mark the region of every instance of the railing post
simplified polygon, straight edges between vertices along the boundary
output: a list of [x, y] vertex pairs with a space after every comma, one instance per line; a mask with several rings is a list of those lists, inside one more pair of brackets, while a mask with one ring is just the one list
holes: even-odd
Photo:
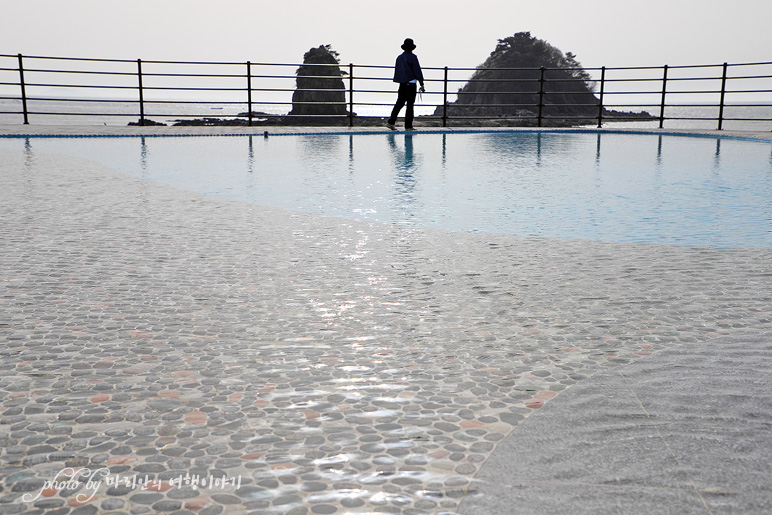
[[28, 113], [26, 91], [25, 81], [24, 77], [23, 60], [22, 55], [20, 52], [18, 55], [18, 66], [20, 78], [21, 97], [22, 101], [23, 114], [24, 124], [29, 124], [28, 117]]
[[252, 99], [251, 74], [251, 62], [247, 60], [246, 64], [247, 70], [247, 81], [248, 103], [248, 126], [253, 126]]
[[661, 97], [659, 128], [663, 128], [664, 120], [664, 113], [666, 105], [666, 90], [668, 70], [668, 65], [664, 65], [663, 70], [662, 88]]
[[604, 97], [605, 75], [606, 68], [604, 65], [601, 69], [600, 90], [599, 99], [598, 122], [597, 128], [602, 128], [602, 118], [604, 106]]
[[448, 68], [446, 65], [444, 68], [443, 91], [443, 105], [442, 126], [447, 128], [447, 111], [448, 103], [447, 99], [448, 91]]
[[349, 127], [353, 127], [354, 123], [354, 102], [353, 98], [354, 90], [354, 66], [352, 62], [349, 65]]
[[718, 125], [717, 130], [722, 130], [723, 124], [723, 116], [725, 101], [726, 86], [727, 76], [727, 71], [728, 65], [725, 61], [723, 64], [723, 69], [721, 85], [720, 100], [718, 120]]
[[138, 89], [139, 97], [140, 117], [140, 121], [139, 119], [140, 126], [144, 126], [145, 124], [144, 108], [143, 85], [142, 70], [141, 59], [137, 59], [138, 71]]
[[544, 84], [545, 68], [543, 65], [540, 69], [539, 90], [538, 113], [537, 117], [538, 127], [542, 127], [543, 100], [544, 94]]

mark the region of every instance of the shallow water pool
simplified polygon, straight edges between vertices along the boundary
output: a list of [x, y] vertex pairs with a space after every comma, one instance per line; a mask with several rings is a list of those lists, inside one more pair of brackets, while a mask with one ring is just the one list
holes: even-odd
[[0, 146], [24, 147], [32, 159], [37, 152], [59, 152], [89, 158], [126, 173], [164, 184], [253, 203], [317, 214], [465, 232], [481, 232], [618, 242], [660, 243], [690, 245], [772, 247], [772, 144], [738, 139], [641, 134], [518, 131], [485, 133], [411, 133], [268, 136], [75, 138], [0, 139]]

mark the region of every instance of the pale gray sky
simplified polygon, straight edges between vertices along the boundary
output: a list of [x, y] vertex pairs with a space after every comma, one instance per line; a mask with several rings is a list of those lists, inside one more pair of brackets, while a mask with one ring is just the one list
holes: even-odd
[[2, 0], [3, 19], [0, 34], [0, 53], [56, 56], [159, 60], [200, 60], [298, 63], [309, 48], [328, 43], [339, 52], [342, 63], [391, 65], [405, 36], [416, 39], [417, 52], [424, 67], [473, 67], [483, 62], [494, 48], [497, 40], [525, 30], [566, 52], [571, 50], [585, 67], [650, 66], [772, 61], [772, 2], [765, 0], [542, 0], [424, 0], [375, 2], [358, 0]]

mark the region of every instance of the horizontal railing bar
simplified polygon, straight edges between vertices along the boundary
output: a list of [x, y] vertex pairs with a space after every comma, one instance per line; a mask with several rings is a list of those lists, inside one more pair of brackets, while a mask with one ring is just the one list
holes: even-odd
[[[25, 72], [63, 73], [82, 74], [116, 75], [121, 76], [137, 76], [136, 72], [106, 72], [79, 70], [59, 70], [25, 69]], [[195, 77], [218, 78], [245, 78], [245, 74], [183, 74], [161, 73], [143, 73], [143, 76], [166, 77]], [[472, 78], [468, 79], [448, 79], [447, 83], [454, 82], [466, 83], [475, 82], [540, 82], [540, 78], [521, 78], [485, 79]], [[654, 77], [650, 78], [606, 78], [603, 82], [640, 82], [644, 81], [655, 82], [662, 82], [662, 77]], [[712, 77], [676, 77], [668, 78], [669, 81], [719, 80], [723, 77], [716, 76]], [[296, 75], [259, 75], [251, 74], [252, 78], [296, 79]], [[340, 79], [349, 78], [345, 75], [337, 76], [324, 75], [315, 76], [304, 75], [303, 78], [316, 79]], [[772, 78], [772, 75], [761, 75], [757, 76], [748, 76], [726, 77], [729, 80]], [[583, 81], [583, 79], [573, 78], [547, 78], [546, 82], [570, 82]], [[353, 76], [353, 78], [359, 80], [391, 80], [390, 78], [380, 77]], [[446, 82], [441, 79], [431, 79], [427, 78], [424, 82]], [[14, 69], [1, 69], [0, 70], [11, 71], [18, 71]], [[19, 84], [17, 83], [4, 83], [8, 84]]]
[[[524, 107], [524, 106], [533, 108], [538, 107], [531, 103], [478, 103], [474, 104], [454, 104], [448, 107], [454, 110], [461, 109], [473, 109], [481, 107]], [[558, 107], [562, 104], [544, 104], [543, 108], [544, 107]]]
[[[718, 105], [706, 104], [666, 104], [665, 106], [666, 108], [673, 107], [679, 108], [688, 107], [709, 107], [718, 108]], [[615, 105], [605, 104], [604, 107], [626, 107], [626, 105]], [[661, 104], [649, 104], [648, 107], [661, 107]], [[644, 107], [647, 105], [639, 105], [637, 104], [633, 107]]]
[[[170, 87], [144, 86], [144, 90], [174, 91], [248, 91], [244, 88]], [[133, 86], [101, 85], [73, 85], [51, 84], [27, 84], [27, 87], [91, 88], [96, 89], [137, 89]], [[276, 92], [312, 91], [317, 92], [349, 92], [344, 89], [290, 89], [268, 88], [252, 88], [251, 91]], [[460, 95], [510, 95], [514, 94], [537, 95], [538, 91], [523, 92], [519, 91], [493, 92], [488, 91], [470, 92], [459, 91], [453, 94]], [[709, 90], [670, 90], [667, 95], [688, 94], [717, 94], [717, 91]], [[659, 94], [659, 91], [604, 91], [605, 95]], [[545, 91], [544, 96], [557, 95], [584, 95], [588, 93], [580, 91]], [[770, 90], [740, 90], [726, 91], [726, 94], [759, 93], [768, 93]], [[379, 90], [354, 90], [355, 93], [374, 93], [393, 94], [393, 91]], [[48, 100], [86, 101], [89, 99], [65, 98], [52, 98]], [[427, 91], [423, 94], [432, 95], [439, 95], [443, 92]], [[109, 101], [102, 99], [95, 99], [92, 101]], [[34, 96], [28, 99], [35, 100]]]
[[[705, 80], [712, 81], [717, 81], [722, 80], [722, 76], [713, 76], [709, 77], [668, 77], [668, 82], [690, 81], [701, 81]], [[663, 79], [659, 78], [660, 82]]]
[[[69, 102], [68, 103], [88, 102], [93, 103], [137, 103], [137, 99], [94, 99], [72, 98], [53, 98], [27, 97], [27, 101]], [[224, 101], [188, 100], [144, 100], [144, 104], [151, 104], [155, 103], [162, 104], [201, 104], [224, 105], [241, 105], [247, 103], [243, 101]], [[0, 99], [18, 99], [18, 97], [0, 97]]]
[[756, 75], [754, 76], [729, 76], [728, 75], [727, 80], [740, 80], [761, 79], [772, 79], [772, 75]]
[[[451, 120], [495, 120], [499, 121], [504, 119], [500, 117], [492, 115], [486, 116], [460, 116], [454, 115]], [[538, 120], [538, 115], [530, 115], [528, 116], [523, 116], [516, 118], [519, 120]], [[542, 116], [542, 119], [546, 119], [546, 117]]]
[[[144, 100], [144, 104], [190, 104], [233, 105], [245, 105], [248, 103], [245, 101], [226, 101], [182, 100]], [[272, 103], [271, 101], [266, 103]], [[253, 104], [257, 102], [253, 102]]]
[[[393, 66], [381, 65], [372, 65], [360, 64], [356, 64], [355, 67], [358, 68], [382, 69], [393, 69]], [[422, 70], [442, 70], [445, 68], [434, 68], [422, 66]]]
[[137, 99], [95, 99], [73, 98], [59, 98], [37, 97], [31, 97], [27, 96], [27, 102], [39, 101], [54, 102], [61, 102], [76, 103], [80, 102], [103, 103], [136, 103]]
[[[716, 117], [667, 117], [668, 120], [695, 121], [717, 121], [720, 119]], [[721, 119], [726, 122], [727, 121], [742, 121], [769, 122], [769, 119], [749, 118], [733, 118], [724, 116]]]
[[662, 77], [653, 77], [651, 78], [634, 78], [630, 79], [622, 78], [618, 79], [608, 78], [604, 79], [604, 83], [617, 82], [655, 82], [662, 83]]
[[[472, 83], [489, 83], [504, 82], [508, 83], [513, 82], [530, 82], [539, 83], [541, 79], [535, 78], [497, 79], [482, 79], [472, 78], [463, 82]], [[549, 81], [552, 82], [552, 80]]]
[[[245, 78], [247, 74], [185, 74], [163, 73], [143, 73], [143, 76], [154, 77], [213, 77], [236, 78]], [[288, 79], [296, 80], [297, 76], [295, 75], [259, 75], [251, 74], [251, 78], [265, 78]], [[349, 78], [345, 75], [321, 75], [317, 76], [303, 75], [304, 78], [315, 79], [338, 79]]]
[[728, 91], [725, 93], [729, 94], [748, 93], [770, 93], [771, 91], [772, 90], [760, 89], [750, 89], [746, 90], [734, 90]]
[[[449, 79], [446, 81], [440, 78], [431, 78], [425, 77], [424, 81], [425, 83], [434, 82], [444, 83], [445, 82], [449, 83], [454, 82], [464, 83], [469, 81], [460, 79]], [[367, 80], [384, 81], [393, 82], [392, 77], [378, 77], [358, 76], [354, 76], [353, 79], [367, 81]], [[254, 78], [262, 78], [262, 76], [251, 75]], [[347, 76], [342, 78], [348, 79], [349, 77]]]
[[91, 71], [87, 70], [72, 70], [50, 69], [36, 69], [24, 68], [25, 73], [49, 73], [72, 74], [82, 74], [105, 75], [131, 76], [135, 76], [138, 74], [135, 72]]
[[728, 117], [724, 116], [723, 119], [725, 121], [748, 121], [765, 122], [769, 122], [769, 119], [751, 118], [736, 118]]
[[[35, 69], [29, 69], [25, 68], [25, 72], [48, 73], [81, 74], [136, 76], [137, 72], [98, 71], [80, 70]], [[225, 78], [244, 78], [247, 74], [205, 74], [161, 73], [143, 72], [143, 76], [148, 77], [202, 77]], [[269, 78], [296, 79], [296, 75], [260, 75], [252, 74], [251, 77], [256, 78]], [[314, 78], [325, 79], [344, 78], [348, 76], [342, 74], [341, 76], [329, 75], [324, 75], [314, 76], [304, 75], [305, 78]], [[11, 71], [17, 71], [17, 69], [4, 69], [0, 68], [0, 70]]]
[[[162, 64], [185, 65], [220, 65], [243, 66], [247, 63], [245, 61], [239, 62], [229, 62], [207, 61], [195, 62], [197, 61], [169, 61], [147, 60], [142, 60], [143, 64]], [[276, 66], [293, 67], [308, 66], [301, 63], [264, 63], [250, 62], [251, 66]], [[340, 65], [322, 63], [320, 64], [314, 64], [314, 66], [338, 66]]]
[[[766, 108], [772, 108], [772, 104], [745, 103], [725, 103], [725, 108], [747, 107]], [[711, 104], [694, 104], [694, 107], [716, 107], [715, 105]], [[676, 105], [680, 106], [681, 104]]]
[[[657, 108], [661, 107], [661, 103], [653, 104], [639, 104], [637, 103], [632, 105], [630, 104], [608, 104], [604, 103], [604, 108], [629, 108], [633, 107], [638, 108], [652, 108], [657, 107]], [[668, 104], [667, 107], [675, 106], [677, 107], [681, 105], [672, 105]]]
[[136, 117], [140, 113], [104, 113], [106, 114], [98, 113], [84, 113], [62, 112], [29, 111], [28, 110], [28, 114], [33, 115], [42, 115], [65, 116], [117, 116], [124, 117], [129, 116]]
[[[661, 70], [663, 66], [648, 66], [626, 67], [609, 67], [605, 67], [607, 72], [611, 71], [643, 70]], [[583, 68], [588, 71], [593, 70], [600, 71], [602, 68]], [[720, 66], [718, 65], [703, 65], [706, 66]]]
[[[23, 55], [24, 59], [58, 60], [75, 61], [107, 62], [136, 63], [136, 60], [115, 59], [97, 58], [86, 58], [64, 57], [42, 56], [27, 55]], [[0, 57], [7, 57], [16, 58], [17, 55], [4, 54], [0, 54]]]
[[[251, 88], [252, 93], [253, 92], [291, 92], [295, 90], [293, 89], [288, 89], [266, 88]], [[247, 92], [246, 88], [244, 91]], [[342, 90], [338, 90], [336, 91], [340, 91]]]
[[33, 83], [26, 83], [26, 87], [51, 87], [74, 88], [85, 88], [108, 89], [132, 89], [136, 90], [138, 88], [135, 86], [107, 85], [98, 85], [66, 84]]
[[[394, 103], [386, 103], [364, 102], [358, 102], [355, 106], [369, 106], [392, 107]], [[441, 107], [441, 104], [416, 103], [415, 106], [426, 107]]]
[[290, 104], [297, 105], [320, 105], [341, 106], [348, 106], [348, 102], [344, 101], [295, 101]]
[[499, 92], [495, 91], [460, 91], [455, 94], [461, 96], [472, 95], [476, 96], [479, 95], [483, 96], [500, 95], [510, 95], [514, 94], [531, 95], [538, 95], [540, 91], [503, 91]]
[[[143, 86], [143, 90], [171, 91], [240, 91], [247, 92], [246, 88], [242, 88], [204, 87], [175, 87], [167, 86], [169, 87], [159, 86]], [[294, 91], [285, 89], [283, 90], [275, 90], [278, 91]], [[343, 90], [335, 90], [338, 91], [345, 91]]]
[[604, 91], [604, 95], [649, 95], [657, 94], [657, 95], [661, 94], [661, 91], [643, 91], [637, 90], [639, 91]]
[[[143, 72], [143, 77], [206, 77], [210, 78], [214, 77], [221, 78], [245, 78], [247, 74], [186, 74], [164, 73], [147, 73]], [[251, 78], [268, 78], [291, 79], [295, 79], [296, 75], [277, 75], [273, 76], [269, 75], [258, 75], [252, 74]], [[327, 78], [335, 78], [335, 76], [323, 76]]]
[[[662, 66], [643, 66], [641, 67], [605, 67], [606, 71], [621, 70], [647, 70], [662, 69]], [[668, 68], [673, 69], [702, 68], [722, 67], [723, 63], [719, 64], [688, 65], [669, 65]], [[754, 62], [752, 63], [733, 63], [729, 66], [744, 66], [767, 65], [772, 65], [772, 62]], [[583, 68], [586, 70], [600, 70], [600, 68]]]
[[668, 90], [667, 93], [668, 95], [691, 94], [716, 94], [720, 92], [713, 90]]
[[[362, 93], [385, 94], [389, 94], [394, 95], [394, 91], [390, 90], [368, 90], [366, 89], [360, 90], [356, 89], [358, 90], [354, 90], [354, 93]], [[441, 95], [444, 93], [441, 91], [434, 91], [428, 90], [423, 93], [425, 95]], [[337, 91], [342, 91], [340, 90], [334, 90]]]
[[[137, 117], [140, 113], [80, 113], [58, 112], [34, 111], [28, 111], [28, 114], [35, 115], [71, 116], [118, 117]], [[146, 113], [147, 116], [160, 117], [170, 117], [215, 118], [215, 116], [209, 116], [198, 114], [185, 114], [163, 113]], [[216, 116], [218, 118], [246, 118], [245, 116], [221, 114]], [[259, 117], [282, 117], [287, 115], [277, 114], [266, 114], [259, 114]], [[329, 115], [340, 117], [346, 115]], [[6, 113], [9, 114], [22, 114], [20, 113]]]

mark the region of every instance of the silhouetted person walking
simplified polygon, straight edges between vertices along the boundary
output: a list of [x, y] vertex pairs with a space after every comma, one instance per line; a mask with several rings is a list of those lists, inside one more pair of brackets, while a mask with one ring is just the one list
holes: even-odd
[[395, 124], [402, 107], [406, 106], [405, 117], [405, 130], [413, 130], [414, 106], [417, 93], [417, 83], [420, 83], [420, 91], [424, 93], [424, 80], [422, 72], [417, 56], [412, 53], [416, 46], [411, 38], [407, 38], [401, 46], [404, 52], [397, 57], [395, 67], [393, 82], [399, 83], [398, 96], [391, 115], [386, 124], [389, 129], [396, 130]]

